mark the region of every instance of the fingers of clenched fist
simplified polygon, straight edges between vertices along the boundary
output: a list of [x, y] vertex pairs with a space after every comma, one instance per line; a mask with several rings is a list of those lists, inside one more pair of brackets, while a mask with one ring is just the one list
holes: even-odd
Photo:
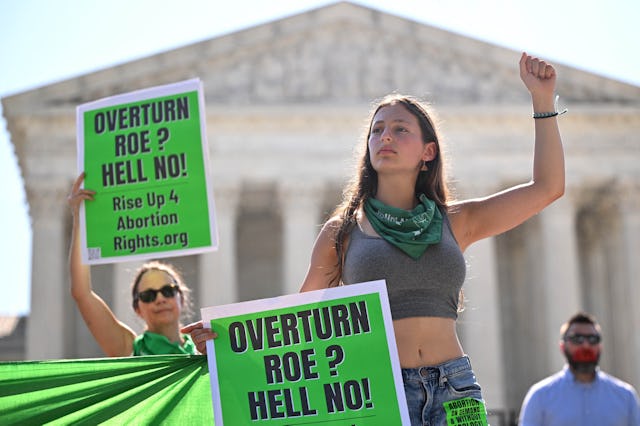
[[555, 73], [553, 66], [549, 64], [545, 61], [538, 58], [527, 55], [526, 58], [526, 70], [534, 76], [543, 79], [547, 79], [552, 77]]

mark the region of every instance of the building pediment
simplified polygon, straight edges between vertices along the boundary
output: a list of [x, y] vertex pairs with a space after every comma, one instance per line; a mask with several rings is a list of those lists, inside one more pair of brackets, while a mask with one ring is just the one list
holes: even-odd
[[[479, 41], [427, 25], [347, 2], [335, 4], [193, 44], [12, 96], [5, 103], [9, 112], [28, 107], [30, 111], [74, 107], [78, 104], [111, 95], [195, 77], [203, 79], [207, 104], [239, 105], [308, 104], [350, 104], [367, 102], [393, 91], [410, 94], [442, 104], [483, 104], [528, 102], [528, 95], [519, 80], [517, 69], [518, 52]], [[561, 78], [557, 87], [564, 100], [573, 102], [637, 104], [640, 97], [640, 88], [559, 65]]]

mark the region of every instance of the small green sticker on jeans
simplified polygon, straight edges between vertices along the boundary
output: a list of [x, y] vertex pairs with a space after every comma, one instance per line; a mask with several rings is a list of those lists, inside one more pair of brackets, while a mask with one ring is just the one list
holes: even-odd
[[488, 426], [488, 423], [484, 403], [478, 400], [471, 398], [463, 398], [446, 402], [443, 404], [446, 414], [447, 426]]

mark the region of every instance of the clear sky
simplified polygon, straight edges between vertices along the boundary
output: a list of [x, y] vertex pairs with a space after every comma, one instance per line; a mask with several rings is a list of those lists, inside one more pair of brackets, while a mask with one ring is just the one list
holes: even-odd
[[[325, 0], [179, 0], [0, 0], [0, 98], [153, 54], [243, 29], [333, 3]], [[640, 24], [640, 1], [636, 0], [373, 0], [353, 2], [512, 49], [527, 51], [553, 61], [640, 86]], [[29, 313], [31, 263], [31, 228], [23, 185], [3, 118], [0, 123], [0, 264], [3, 272], [0, 281], [0, 315]], [[51, 253], [56, 256], [67, 256], [61, 253]]]

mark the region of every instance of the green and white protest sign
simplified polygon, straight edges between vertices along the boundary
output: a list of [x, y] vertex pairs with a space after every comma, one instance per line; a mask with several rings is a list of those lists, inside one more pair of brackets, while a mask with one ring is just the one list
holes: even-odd
[[84, 263], [95, 264], [192, 254], [217, 249], [217, 233], [211, 184], [208, 147], [206, 138], [203, 90], [199, 79], [185, 81], [119, 95], [80, 105], [77, 110], [78, 171], [85, 172], [84, 188], [96, 191], [95, 201], [82, 203], [80, 219]]
[[201, 309], [203, 321], [218, 333], [218, 339], [206, 342], [212, 391], [215, 425], [250, 425], [262, 420], [277, 425], [410, 425], [386, 288], [383, 280], [328, 289]]

